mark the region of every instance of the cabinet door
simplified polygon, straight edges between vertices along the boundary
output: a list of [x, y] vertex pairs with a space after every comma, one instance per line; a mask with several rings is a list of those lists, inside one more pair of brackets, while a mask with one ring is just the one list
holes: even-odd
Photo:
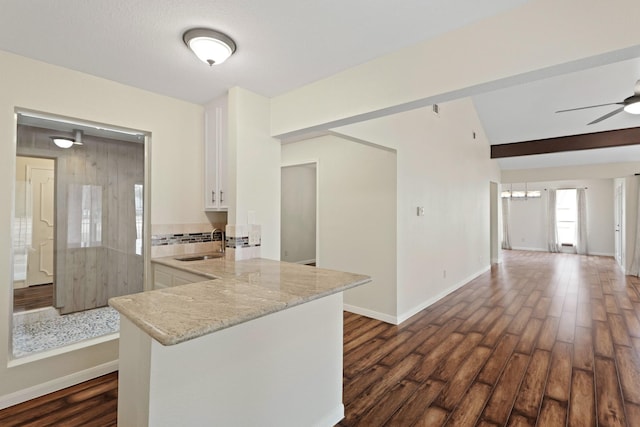
[[211, 101], [205, 108], [205, 193], [205, 210], [227, 210], [228, 206], [226, 194], [227, 154], [227, 96]]
[[192, 283], [196, 283], [211, 280], [213, 279], [207, 277], [162, 265], [154, 264], [153, 270], [154, 280], [154, 289], [160, 289]]
[[172, 286], [173, 278], [171, 274], [161, 269], [157, 265], [154, 269], [154, 285], [153, 289], [161, 289], [166, 288]]
[[220, 130], [217, 140], [217, 183], [219, 199], [219, 208], [226, 210], [229, 208], [227, 189], [227, 158], [228, 135], [227, 131], [228, 127], [228, 111], [225, 96], [225, 102], [224, 107], [219, 109], [217, 116], [218, 126]]

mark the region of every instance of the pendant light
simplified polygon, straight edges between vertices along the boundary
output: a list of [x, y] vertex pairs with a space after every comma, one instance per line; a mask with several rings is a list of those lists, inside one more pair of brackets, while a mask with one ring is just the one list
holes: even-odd
[[210, 29], [200, 28], [196, 28], [184, 32], [183, 39], [184, 43], [191, 49], [200, 60], [212, 66], [221, 64], [231, 56], [235, 52], [236, 48], [235, 42], [228, 36], [220, 32]]

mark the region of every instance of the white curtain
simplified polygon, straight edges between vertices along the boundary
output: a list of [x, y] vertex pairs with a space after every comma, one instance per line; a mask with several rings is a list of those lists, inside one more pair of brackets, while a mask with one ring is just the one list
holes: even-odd
[[[636, 216], [636, 234], [635, 239], [634, 252], [631, 265], [629, 270], [627, 274], [635, 276], [640, 276], [640, 185], [638, 185], [638, 202]], [[638, 184], [637, 181], [637, 176], [636, 179], [636, 184]], [[624, 236], [620, 236], [620, 238], [624, 238]]]
[[502, 226], [503, 230], [502, 249], [510, 250], [512, 248], [510, 240], [511, 239], [510, 234], [510, 209], [509, 198], [502, 198]]
[[557, 223], [556, 218], [556, 189], [549, 189], [547, 192], [548, 196], [547, 217], [547, 236], [548, 248], [549, 252], [559, 252], [560, 247], [558, 243]]
[[576, 249], [578, 254], [584, 255], [588, 255], [587, 223], [586, 194], [585, 188], [579, 188], [577, 191], [577, 215], [576, 232], [577, 236], [576, 243]]

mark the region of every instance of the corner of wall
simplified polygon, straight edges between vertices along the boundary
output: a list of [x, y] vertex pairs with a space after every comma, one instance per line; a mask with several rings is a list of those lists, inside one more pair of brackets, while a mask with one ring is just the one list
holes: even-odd
[[456, 283], [418, 305], [398, 315], [395, 324], [400, 324], [407, 320], [421, 311], [434, 304], [451, 293], [462, 287], [481, 275], [491, 270], [491, 265], [489, 265], [477, 272]]

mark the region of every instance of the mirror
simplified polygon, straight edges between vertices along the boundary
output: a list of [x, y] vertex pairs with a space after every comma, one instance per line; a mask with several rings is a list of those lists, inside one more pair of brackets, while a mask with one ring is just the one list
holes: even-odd
[[[12, 345], [14, 359], [119, 332], [119, 314], [106, 304], [109, 298], [143, 291], [144, 267], [143, 251], [145, 167], [145, 136], [140, 132], [131, 132], [109, 127], [19, 112], [17, 128], [15, 200], [13, 239], [13, 330]], [[71, 147], [62, 148], [54, 142], [53, 137], [65, 137]]]

